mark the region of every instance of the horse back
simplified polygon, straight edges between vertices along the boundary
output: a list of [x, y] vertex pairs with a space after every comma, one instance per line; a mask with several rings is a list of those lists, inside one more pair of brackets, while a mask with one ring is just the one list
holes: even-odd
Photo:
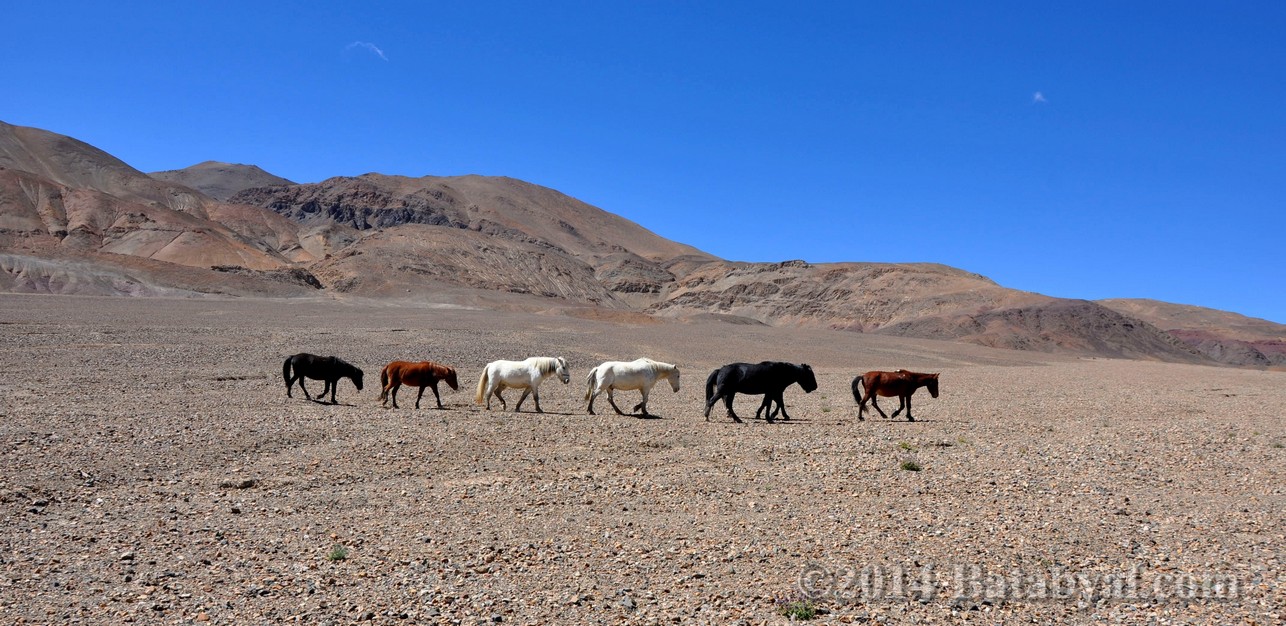
[[733, 392], [754, 395], [763, 394], [773, 390], [777, 386], [784, 387], [790, 384], [790, 380], [779, 386], [780, 373], [773, 362], [764, 362], [756, 364], [742, 363], [735, 363], [726, 365], [716, 372], [717, 379], [716, 386], [721, 389], [726, 389]]
[[863, 380], [868, 394], [877, 394], [884, 397], [909, 396], [920, 386], [924, 384], [920, 379], [926, 375], [918, 374], [902, 370], [897, 370], [893, 372], [881, 371], [873, 371], [863, 374]]
[[448, 367], [429, 361], [414, 362], [396, 361], [387, 365], [385, 369], [389, 374], [390, 379], [409, 386], [427, 386], [447, 377], [451, 371]]

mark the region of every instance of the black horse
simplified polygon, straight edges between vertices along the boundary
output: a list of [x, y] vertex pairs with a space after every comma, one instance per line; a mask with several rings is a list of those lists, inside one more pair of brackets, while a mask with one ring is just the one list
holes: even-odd
[[763, 394], [764, 399], [756, 413], [756, 419], [765, 409], [769, 410], [765, 418], [771, 423], [776, 413], [771, 404], [775, 401], [784, 419], [789, 420], [783, 400], [784, 389], [797, 382], [807, 394], [817, 389], [817, 383], [813, 371], [809, 365], [765, 361], [757, 364], [735, 363], [726, 365], [710, 374], [706, 382], [706, 400], [705, 417], [708, 422], [711, 408], [719, 399], [723, 399], [729, 415], [737, 423], [743, 422], [733, 411], [733, 398], [736, 393], [756, 395]]
[[325, 381], [325, 386], [317, 401], [324, 401], [325, 394], [329, 391], [332, 404], [337, 404], [335, 393], [339, 378], [349, 378], [360, 392], [363, 387], [363, 374], [362, 370], [334, 356], [323, 357], [301, 352], [285, 359], [282, 370], [288, 397], [293, 397], [291, 393], [293, 384], [297, 379], [301, 389], [309, 400], [313, 399], [304, 385], [305, 378]]

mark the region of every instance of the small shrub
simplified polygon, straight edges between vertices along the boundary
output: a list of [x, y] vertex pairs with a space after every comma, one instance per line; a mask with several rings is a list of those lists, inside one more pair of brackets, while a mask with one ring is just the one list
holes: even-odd
[[1270, 447], [1278, 449], [1286, 448], [1286, 444], [1284, 444], [1281, 442], [1275, 442], [1270, 445], [1272, 446]]
[[905, 451], [916, 451], [916, 447], [910, 443], [905, 441], [902, 441], [897, 444], [899, 448]]
[[793, 620], [810, 620], [818, 615], [818, 610], [816, 605], [809, 599], [800, 599], [796, 600], [783, 600], [779, 601], [779, 614]]
[[346, 560], [348, 556], [348, 552], [346, 548], [339, 544], [335, 544], [327, 556], [328, 561], [336, 562]]
[[906, 459], [900, 464], [900, 468], [904, 470], [909, 471], [917, 472], [922, 470], [922, 466], [916, 461], [912, 459]]

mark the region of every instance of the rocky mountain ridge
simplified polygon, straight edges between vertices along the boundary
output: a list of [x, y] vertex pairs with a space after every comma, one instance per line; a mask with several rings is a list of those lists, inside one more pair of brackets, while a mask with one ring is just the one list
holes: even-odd
[[208, 163], [150, 176], [85, 143], [45, 131], [0, 123], [0, 290], [121, 295], [353, 296], [404, 300], [489, 302], [538, 310], [590, 308], [681, 319], [699, 317], [961, 341], [1002, 348], [1261, 367], [1280, 365], [1275, 347], [1286, 341], [1286, 326], [1265, 322], [1251, 331], [1209, 313], [1204, 324], [1170, 325], [1144, 307], [1061, 299], [1009, 289], [975, 273], [933, 264], [835, 263], [745, 263], [722, 260], [694, 248], [659, 237], [642, 226], [548, 188], [509, 178], [476, 176], [412, 177], [369, 174], [295, 185], [255, 167]]

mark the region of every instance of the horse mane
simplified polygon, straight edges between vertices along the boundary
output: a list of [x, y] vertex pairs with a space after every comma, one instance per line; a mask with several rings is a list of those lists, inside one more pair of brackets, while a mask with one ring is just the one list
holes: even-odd
[[677, 369], [675, 365], [654, 360], [654, 359], [643, 357], [641, 360], [654, 372], [668, 372]]
[[557, 359], [552, 357], [532, 357], [536, 362], [538, 370], [541, 375], [548, 375], [555, 372], [557, 370], [558, 364]]

